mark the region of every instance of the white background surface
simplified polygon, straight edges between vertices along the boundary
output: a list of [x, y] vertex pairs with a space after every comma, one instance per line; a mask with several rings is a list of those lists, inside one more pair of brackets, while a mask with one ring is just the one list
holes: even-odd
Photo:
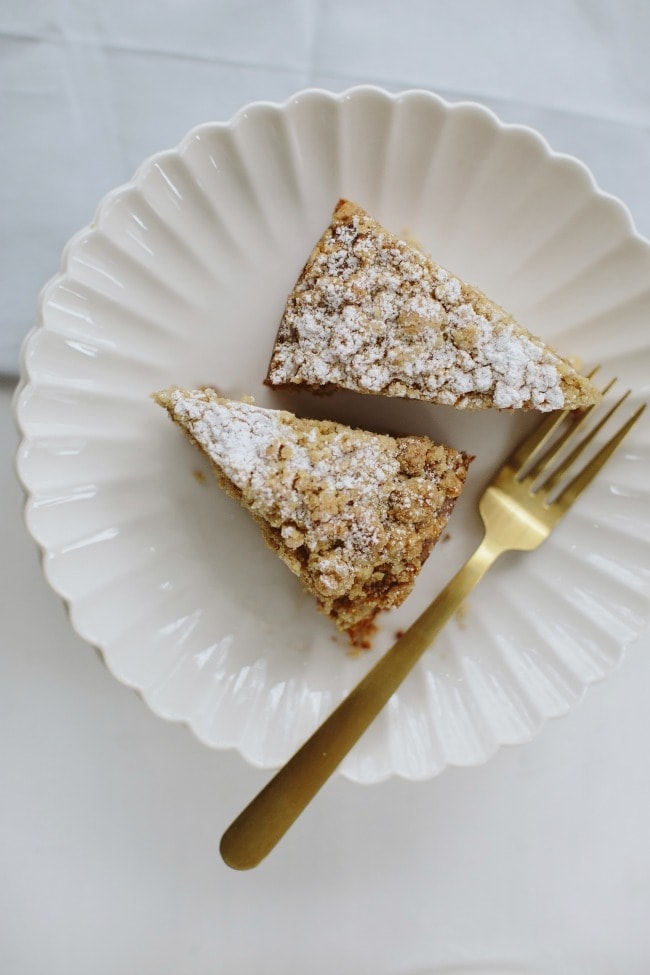
[[[443, 965], [499, 963], [562, 975], [645, 975], [650, 969], [650, 779], [648, 768], [650, 658], [647, 638], [636, 645], [615, 677], [594, 688], [572, 716], [550, 725], [532, 745], [501, 752], [482, 769], [452, 770], [428, 783], [390, 782], [367, 789], [334, 779], [267, 862], [251, 874], [235, 874], [221, 863], [216, 849], [223, 828], [268, 778], [233, 755], [209, 752], [183, 728], [162, 722], [108, 674], [95, 654], [72, 633], [59, 600], [47, 589], [21, 519], [21, 497], [12, 474], [11, 378], [1, 391], [2, 510], [0, 716], [0, 972], [17, 975], [137, 972], [147, 975], [227, 973], [419, 973]], [[451, 98], [473, 97], [493, 107], [504, 120], [534, 124], [557, 150], [572, 152], [589, 164], [600, 185], [627, 203], [641, 233], [650, 235], [650, 67], [650, 3], [601, 0], [530, 2], [330, 0], [218, 2], [179, 0], [165, 4], [60, 0], [3, 0], [0, 20], [0, 369], [13, 376], [19, 342], [32, 323], [38, 288], [56, 268], [64, 241], [91, 218], [100, 195], [126, 179], [148, 153], [174, 144], [197, 122], [230, 117], [243, 104], [257, 98], [283, 99], [308, 84], [340, 89], [356, 82], [380, 83], [389, 88], [425, 86]]]

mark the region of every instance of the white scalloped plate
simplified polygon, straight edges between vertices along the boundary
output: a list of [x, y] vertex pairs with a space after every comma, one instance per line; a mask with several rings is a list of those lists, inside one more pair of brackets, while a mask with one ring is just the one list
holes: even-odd
[[[155, 713], [186, 722], [210, 746], [239, 749], [249, 762], [271, 768], [285, 760], [465, 559], [480, 539], [476, 500], [486, 480], [530, 422], [530, 418], [494, 413], [464, 414], [423, 404], [341, 394], [330, 398], [272, 393], [261, 385], [285, 298], [339, 195], [355, 199], [392, 230], [415, 237], [435, 259], [479, 286], [543, 338], [590, 363], [598, 361], [632, 387], [634, 401], [647, 397], [649, 380], [650, 246], [637, 236], [624, 205], [599, 191], [583, 164], [555, 153], [530, 129], [505, 125], [481, 105], [447, 103], [430, 93], [356, 88], [342, 94], [304, 91], [282, 105], [254, 103], [227, 124], [206, 124], [189, 133], [177, 149], [147, 159], [132, 180], [102, 201], [94, 222], [75, 236], [64, 251], [60, 273], [42, 290], [39, 323], [25, 341], [14, 411], [23, 436], [17, 466], [27, 494], [26, 523], [42, 549], [45, 576], [67, 603], [75, 630], [99, 648], [115, 677], [140, 691]], [[607, 676], [648, 620], [648, 424], [642, 422], [549, 542], [537, 552], [503, 559], [470, 598], [463, 617], [451, 623], [341, 768], [349, 779], [369, 783], [396, 774], [412, 779], [431, 777], [447, 766], [483, 763], [501, 745], [530, 741], [548, 718], [568, 713], [591, 682]], [[451, 539], [435, 549], [405, 606], [383, 618], [374, 650], [353, 659], [288, 571], [263, 545], [248, 515], [216, 489], [200, 457], [149, 398], [151, 391], [169, 384], [214, 384], [230, 396], [253, 394], [259, 403], [396, 431], [423, 432], [477, 454], [468, 487], [450, 522]]]

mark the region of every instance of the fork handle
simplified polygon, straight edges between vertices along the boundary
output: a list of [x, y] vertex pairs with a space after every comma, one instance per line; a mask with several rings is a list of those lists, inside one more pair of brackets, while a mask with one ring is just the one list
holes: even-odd
[[480, 546], [428, 607], [293, 756], [277, 773], [234, 821], [221, 838], [220, 851], [226, 864], [236, 869], [249, 869], [258, 865], [275, 846], [335, 770], [364, 732], [380, 712], [442, 628], [502, 551], [494, 549], [485, 537]]

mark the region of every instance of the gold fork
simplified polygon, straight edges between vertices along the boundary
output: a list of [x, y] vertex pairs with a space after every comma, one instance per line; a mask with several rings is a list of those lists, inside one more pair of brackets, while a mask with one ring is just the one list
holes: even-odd
[[[541, 545], [625, 437], [646, 407], [643, 403], [567, 484], [566, 478], [576, 460], [628, 396], [629, 390], [580, 438], [595, 407], [582, 411], [550, 413], [513, 453], [484, 492], [478, 505], [486, 533], [476, 551], [422, 614], [243, 811], [223, 835], [219, 850], [226, 864], [236, 869], [251, 869], [271, 851], [372, 722], [449, 619], [500, 554], [510, 550], [530, 551]], [[602, 392], [606, 394], [614, 383], [613, 379]]]

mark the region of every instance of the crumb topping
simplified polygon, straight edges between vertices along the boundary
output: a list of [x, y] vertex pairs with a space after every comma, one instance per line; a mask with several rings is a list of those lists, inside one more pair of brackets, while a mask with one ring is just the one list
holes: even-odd
[[563, 374], [566, 370], [560, 357], [521, 327], [496, 304], [449, 273], [411, 245], [389, 233], [354, 204], [341, 203], [331, 225], [315, 249], [286, 305], [266, 381], [275, 386], [302, 382], [312, 386], [331, 385], [373, 393], [425, 399], [462, 408], [489, 404], [501, 409], [532, 407], [543, 411], [565, 406]]
[[427, 437], [395, 438], [350, 428], [328, 421], [301, 420], [289, 413], [220, 398], [214, 391], [171, 389], [155, 397], [185, 429], [234, 487], [245, 506], [274, 530], [274, 548], [334, 617], [341, 616], [347, 627], [404, 598], [429, 551], [443, 529], [466, 475], [467, 459], [457, 451], [433, 444]]

